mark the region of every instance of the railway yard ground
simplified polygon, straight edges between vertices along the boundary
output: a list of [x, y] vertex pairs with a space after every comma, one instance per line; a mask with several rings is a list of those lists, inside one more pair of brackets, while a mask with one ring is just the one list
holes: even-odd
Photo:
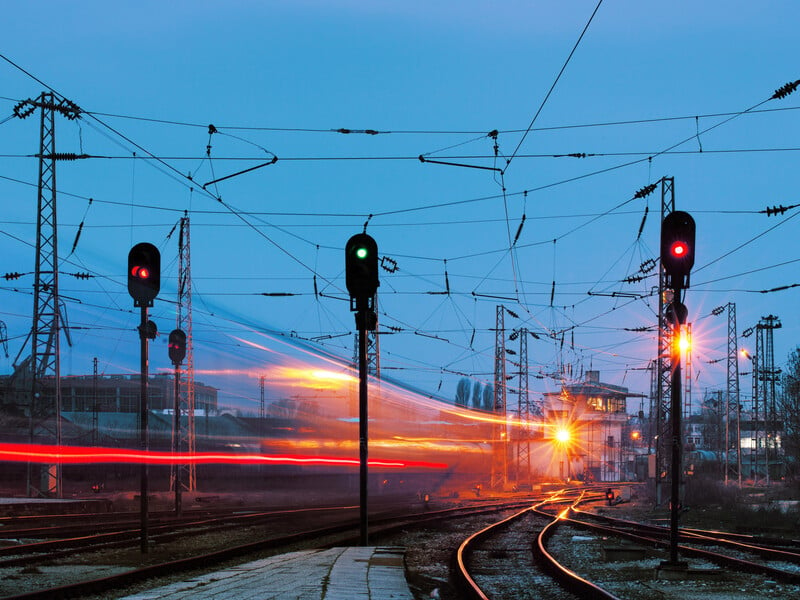
[[[550, 518], [561, 522], [546, 543], [548, 552], [564, 567], [609, 592], [610, 597], [631, 599], [726, 600], [800, 598], [800, 542], [794, 541], [799, 515], [791, 511], [724, 507], [720, 505], [692, 506], [681, 514], [681, 528], [758, 535], [745, 543], [783, 549], [788, 559], [762, 558], [762, 563], [786, 575], [752, 572], [706, 558], [680, 555], [689, 568], [674, 577], [660, 566], [670, 556], [665, 547], [616, 537], [612, 533], [594, 531], [555, 515], [569, 509], [569, 518], [589, 521], [591, 515], [664, 526], [670, 514], [664, 509], [654, 509], [651, 502], [634, 492], [630, 501], [608, 506], [599, 496], [588, 502], [580, 493], [552, 494], [553, 485], [544, 491], [480, 496], [473, 494], [433, 496], [427, 504], [417, 498], [376, 504], [370, 518], [370, 545], [405, 548], [405, 577], [416, 600], [469, 598], [454, 577], [454, 557], [461, 544], [474, 533], [518, 514], [519, 518], [473, 548], [466, 562], [478, 586], [488, 599], [562, 599], [586, 597], [558, 585], [532, 549], [539, 531]], [[109, 518], [119, 517], [114, 539], [49, 555], [45, 551], [16, 555], [14, 549], [33, 543], [80, 537], [73, 532], [45, 534], [47, 527], [66, 527], [67, 515], [55, 516], [51, 523], [40, 522], [38, 535], [33, 529], [35, 518], [29, 505], [1, 521], [0, 598], [13, 598], [84, 580], [96, 580], [200, 556], [207, 559], [173, 572], [159, 572], [100, 591], [84, 591], [72, 598], [119, 598], [239, 564], [299, 550], [357, 545], [357, 506], [333, 503], [313, 509], [260, 508], [250, 503], [255, 499], [212, 496], [188, 499], [183, 522], [167, 514], [168, 498], [154, 501], [149, 552], [143, 556], [138, 545], [135, 498], [114, 498]], [[93, 526], [74, 516], [77, 531], [101, 533], [103, 519], [100, 511], [93, 516]], [[530, 510], [531, 504], [550, 500], [549, 519]], [[218, 555], [220, 549], [241, 548], [252, 544], [259, 547]], [[30, 539], [18, 522], [31, 519]], [[715, 552], [724, 552], [708, 541], [704, 547]], [[746, 551], [735, 550], [740, 559]], [[292, 497], [280, 499], [291, 504]]]

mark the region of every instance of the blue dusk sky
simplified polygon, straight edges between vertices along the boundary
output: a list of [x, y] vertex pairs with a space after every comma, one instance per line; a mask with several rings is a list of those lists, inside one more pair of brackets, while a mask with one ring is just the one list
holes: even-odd
[[[778, 88], [800, 78], [797, 2], [688, 1], [576, 0], [568, 2], [266, 1], [19, 2], [8, 8], [0, 55], [0, 196], [3, 200], [0, 272], [23, 274], [0, 284], [0, 316], [8, 332], [9, 358], [0, 358], [0, 369], [9, 374], [32, 325], [40, 114], [15, 118], [14, 106], [49, 89], [81, 107], [80, 119], [56, 118], [56, 151], [88, 155], [88, 159], [57, 162], [59, 279], [72, 345], [62, 338], [62, 375], [91, 374], [94, 356], [101, 374], [138, 372], [138, 317], [125, 287], [127, 252], [138, 241], [152, 241], [162, 252], [162, 291], [150, 313], [163, 335], [175, 327], [178, 263], [177, 223], [187, 210], [190, 219], [195, 378], [222, 388], [221, 401], [251, 412], [257, 408], [258, 376], [273, 365], [319, 361], [318, 355], [352, 360], [354, 323], [346, 297], [343, 248], [348, 237], [366, 228], [378, 243], [382, 266], [379, 302], [382, 373], [423, 392], [453, 398], [459, 378], [492, 382], [497, 305], [505, 306], [506, 347], [519, 352], [513, 330], [527, 327], [530, 388], [535, 397], [593, 369], [606, 381], [645, 394], [650, 388], [648, 366], [656, 356], [657, 270], [662, 177], [674, 178], [675, 208], [692, 213], [697, 225], [696, 263], [685, 299], [695, 337], [691, 376], [694, 403], [726, 385], [727, 313], [712, 315], [712, 309], [735, 302], [740, 346], [755, 350], [755, 336], [740, 337], [766, 315], [778, 315], [783, 326], [774, 333], [777, 366], [800, 341], [797, 312], [800, 289], [796, 178], [800, 156], [800, 91], [773, 99]], [[169, 369], [165, 334], [151, 344], [151, 372]], [[750, 376], [741, 377], [743, 396], [749, 396]], [[766, 208], [783, 205], [789, 210], [768, 216]], [[635, 197], [649, 184], [658, 184], [647, 197]], [[520, 370], [509, 353], [508, 373]]]

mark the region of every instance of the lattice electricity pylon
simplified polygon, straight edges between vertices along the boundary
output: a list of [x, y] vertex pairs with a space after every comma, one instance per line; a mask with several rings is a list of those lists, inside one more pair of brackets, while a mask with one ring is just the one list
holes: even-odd
[[504, 321], [505, 307], [499, 304], [496, 308], [496, 335], [494, 369], [494, 388], [493, 413], [496, 420], [492, 425], [492, 457], [490, 483], [491, 488], [504, 488], [507, 481], [507, 447], [508, 441], [505, 421], [506, 417], [506, 366], [505, 331]]
[[8, 349], [8, 339], [7, 330], [5, 322], [0, 321], [0, 345], [1, 343], [6, 358], [9, 358]]
[[92, 445], [97, 446], [99, 442], [99, 411], [100, 409], [98, 401], [98, 361], [97, 357], [93, 357], [93, 364], [92, 395]]
[[259, 378], [260, 399], [259, 404], [259, 426], [258, 424], [259, 435], [265, 435], [266, 431], [266, 411], [265, 398], [266, 376], [262, 375]]
[[782, 328], [782, 324], [777, 316], [771, 315], [762, 318], [756, 326], [756, 354], [758, 358], [758, 380], [761, 384], [764, 421], [765, 475], [767, 484], [770, 482], [770, 458], [773, 453], [777, 460], [777, 443], [778, 417], [776, 409], [776, 386], [782, 369], [775, 369], [774, 354], [773, 333], [774, 329]]
[[[179, 253], [178, 298], [177, 328], [183, 330], [186, 335], [186, 363], [185, 372], [180, 389], [179, 411], [186, 414], [186, 426], [183, 428], [183, 419], [178, 419], [181, 424], [179, 449], [193, 456], [196, 452], [195, 403], [195, 391], [192, 324], [192, 291], [191, 268], [190, 224], [188, 215], [180, 218]], [[196, 466], [193, 460], [187, 464], [178, 465], [181, 470], [180, 482], [186, 491], [196, 491]], [[205, 406], [206, 415], [210, 407]]]
[[515, 335], [519, 336], [520, 346], [519, 352], [518, 393], [517, 413], [519, 422], [516, 428], [516, 485], [529, 487], [531, 483], [531, 441], [533, 428], [530, 421], [533, 415], [529, 394], [528, 341], [528, 331], [525, 327], [513, 333], [510, 339]]
[[[23, 119], [40, 109], [40, 137], [35, 264], [33, 321], [31, 333], [31, 392], [29, 406], [29, 435], [32, 442], [61, 444], [60, 334], [62, 318], [58, 282], [56, 184], [56, 161], [60, 159], [71, 160], [75, 155], [56, 154], [55, 125], [55, 113], [60, 114], [71, 120], [78, 118], [81, 109], [66, 99], [57, 99], [53, 93], [43, 92], [37, 100], [26, 100], [14, 106], [14, 115]], [[27, 470], [27, 495], [62, 496], [61, 467], [58, 463], [45, 465], [38, 485], [34, 485], [31, 462]]]
[[[739, 486], [741, 486], [741, 415], [739, 386], [738, 349], [736, 315], [736, 303], [729, 302], [726, 306], [728, 315], [727, 324], [728, 339], [727, 348], [727, 375], [726, 398], [726, 444], [724, 460], [726, 465], [725, 472], [725, 483], [727, 484], [732, 477], [736, 478]], [[736, 463], [732, 464], [728, 457], [730, 449], [735, 445], [736, 452]]]
[[[656, 462], [655, 483], [656, 504], [660, 505], [664, 499], [662, 495], [665, 483], [669, 482], [671, 453], [672, 427], [670, 415], [671, 408], [672, 370], [671, 358], [672, 330], [667, 318], [667, 309], [670, 303], [665, 296], [667, 292], [666, 281], [666, 273], [662, 264], [660, 263], [658, 295], [659, 299], [658, 318], [658, 353], [656, 361], [657, 384], [654, 388], [657, 394], [654, 403], [656, 408], [655, 449]], [[663, 177], [661, 181], [661, 223], [668, 214], [675, 210], [674, 177]]]

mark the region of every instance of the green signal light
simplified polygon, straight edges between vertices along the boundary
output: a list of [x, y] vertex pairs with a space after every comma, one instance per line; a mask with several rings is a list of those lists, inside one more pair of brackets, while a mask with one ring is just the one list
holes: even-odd
[[368, 256], [368, 249], [364, 247], [359, 247], [356, 251], [355, 253], [356, 257], [363, 260], [364, 259]]

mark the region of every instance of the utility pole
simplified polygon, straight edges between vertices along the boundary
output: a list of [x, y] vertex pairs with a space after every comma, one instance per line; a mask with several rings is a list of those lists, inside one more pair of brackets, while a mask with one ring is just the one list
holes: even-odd
[[[56, 160], [74, 160], [83, 156], [66, 153], [56, 153], [55, 113], [58, 113], [70, 120], [78, 118], [81, 110], [75, 104], [50, 92], [44, 92], [35, 100], [27, 99], [14, 106], [14, 115], [22, 120], [40, 109], [40, 132], [38, 184], [33, 321], [31, 333], [31, 393], [29, 407], [29, 441], [51, 442], [58, 446], [62, 444], [61, 419], [60, 355], [61, 307], [59, 299], [56, 188]], [[45, 466], [39, 483], [34, 483], [31, 462], [27, 468], [27, 494], [62, 498], [61, 465], [57, 462]]]

